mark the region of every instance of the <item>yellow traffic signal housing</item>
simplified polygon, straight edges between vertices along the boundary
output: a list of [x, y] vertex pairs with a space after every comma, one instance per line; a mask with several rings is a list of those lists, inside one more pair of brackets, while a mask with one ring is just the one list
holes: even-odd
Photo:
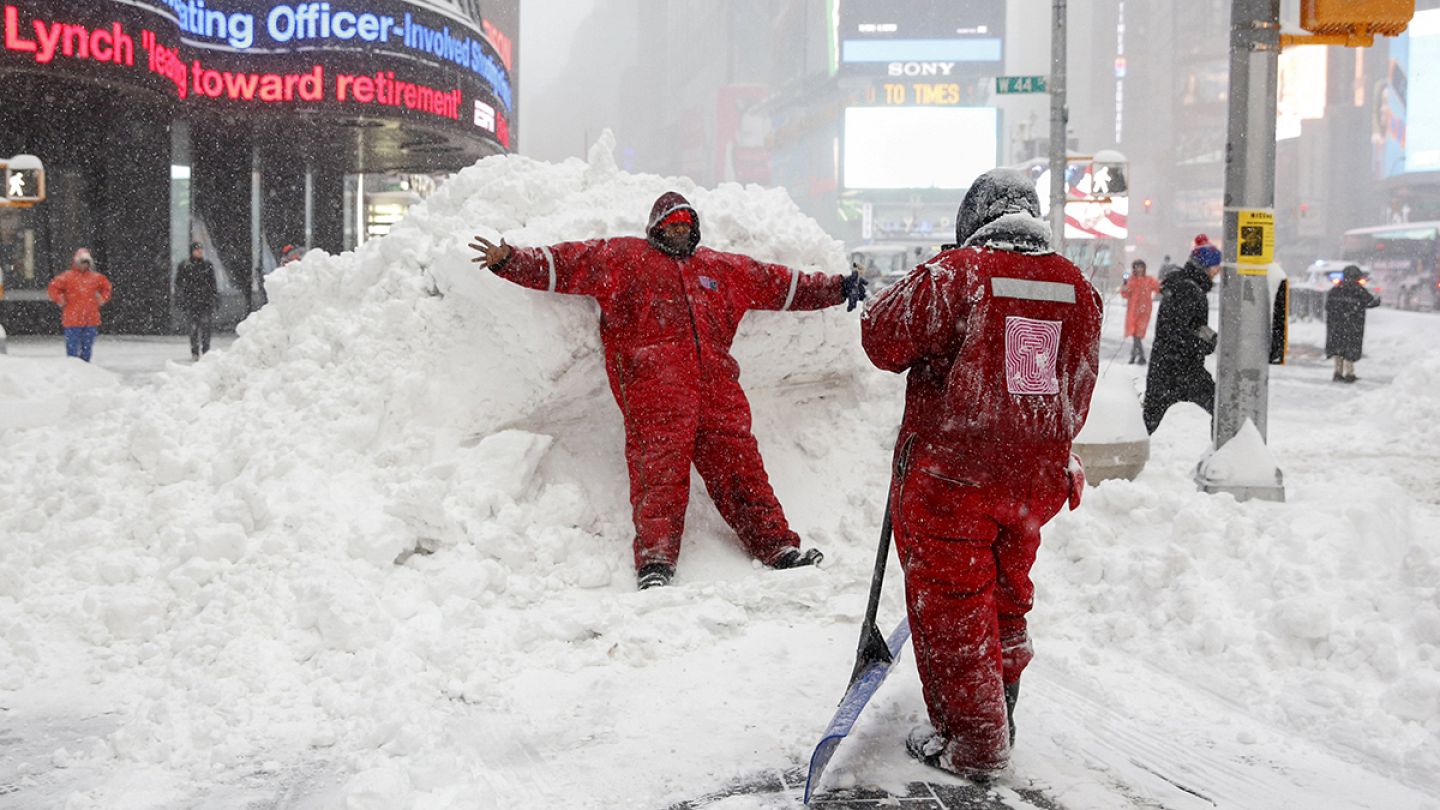
[[1405, 30], [1414, 14], [1414, 0], [1301, 0], [1301, 27], [1316, 36], [1297, 36], [1281, 35], [1282, 46], [1309, 44], [1343, 45], [1353, 47], [1372, 46], [1374, 35], [1397, 36]]

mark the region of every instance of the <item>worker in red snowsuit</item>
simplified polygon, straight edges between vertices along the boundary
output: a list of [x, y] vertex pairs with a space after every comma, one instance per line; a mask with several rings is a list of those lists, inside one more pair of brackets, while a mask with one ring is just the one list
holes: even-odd
[[692, 461], [720, 512], [751, 556], [776, 569], [815, 564], [823, 558], [818, 550], [799, 551], [800, 539], [790, 528], [768, 480], [751, 426], [751, 414], [730, 349], [739, 321], [748, 310], [816, 310], [864, 298], [864, 282], [855, 273], [848, 277], [811, 274], [697, 246], [701, 237], [697, 212], [682, 195], [669, 191], [654, 202], [644, 238], [628, 237], [562, 243], [546, 247], [514, 248], [478, 237], [471, 247], [484, 254], [475, 258], [504, 279], [534, 289], [595, 297], [601, 309], [600, 329], [610, 387], [623, 415], [635, 535], [634, 557], [640, 589], [669, 584], [680, 552]]
[[1124, 330], [1124, 336], [1133, 340], [1130, 364], [1145, 365], [1147, 361], [1143, 346], [1143, 340], [1147, 333], [1152, 312], [1153, 302], [1160, 289], [1160, 281], [1148, 276], [1146, 262], [1137, 258], [1131, 265], [1131, 273], [1127, 275], [1120, 289], [1120, 293], [1127, 303]]
[[908, 374], [905, 412], [896, 449], [891, 507], [897, 551], [904, 570], [908, 611], [923, 692], [932, 724], [912, 731], [906, 747], [923, 762], [969, 778], [986, 779], [1008, 765], [1020, 676], [1033, 655], [1025, 621], [1034, 596], [1029, 573], [1040, 542], [1040, 529], [1068, 501], [1077, 506], [1084, 475], [1070, 454], [1071, 443], [1086, 419], [1099, 361], [1100, 297], [1075, 266], [1051, 250], [1033, 184], [1018, 171], [997, 169], [975, 180], [957, 215], [957, 242], [876, 297], [862, 320], [862, 344], [879, 368]]

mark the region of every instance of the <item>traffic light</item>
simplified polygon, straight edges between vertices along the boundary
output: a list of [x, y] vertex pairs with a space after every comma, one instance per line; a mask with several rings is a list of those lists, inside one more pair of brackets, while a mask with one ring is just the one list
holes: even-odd
[[1405, 30], [1414, 13], [1414, 0], [1303, 0], [1301, 11], [1301, 27], [1313, 33], [1322, 34], [1372, 33], [1388, 36], [1397, 36]]
[[1301, 0], [1301, 27], [1310, 32], [1312, 36], [1281, 35], [1281, 46], [1313, 44], [1364, 47], [1373, 45], [1375, 35], [1396, 36], [1404, 32], [1414, 14], [1414, 0]]

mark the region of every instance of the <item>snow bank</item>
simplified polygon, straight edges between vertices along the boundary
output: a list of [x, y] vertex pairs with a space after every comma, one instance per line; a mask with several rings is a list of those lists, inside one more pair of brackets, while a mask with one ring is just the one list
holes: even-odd
[[[320, 758], [361, 774], [350, 790], [354, 805], [394, 807], [457, 789], [515, 807], [515, 794], [481, 763], [455, 761], [456, 735], [441, 729], [452, 708], [504, 713], [523, 674], [610, 664], [636, 668], [744, 633], [749, 608], [772, 598], [741, 582], [741, 603], [690, 594], [635, 603], [620, 424], [602, 372], [594, 302], [527, 291], [478, 269], [466, 244], [476, 232], [522, 245], [640, 233], [654, 197], [673, 187], [688, 196], [702, 218], [706, 245], [818, 271], [843, 272], [844, 251], [780, 191], [730, 185], [715, 189], [616, 170], [607, 136], [585, 163], [543, 164], [519, 157], [491, 157], [458, 174], [384, 238], [340, 257], [316, 251], [269, 279], [270, 304], [242, 323], [235, 346], [192, 367], [173, 367], [152, 389], [122, 391], [83, 424], [0, 434], [0, 453], [27, 463], [0, 465], [0, 488], [10, 506], [0, 520], [0, 689], [36, 708], [35, 683], [89, 682], [84, 692], [119, 724], [63, 758], [68, 765], [169, 768], [180, 782], [268, 758], [289, 764]], [[821, 379], [842, 387], [866, 367], [858, 347], [858, 313], [757, 313], [746, 319], [737, 346], [747, 388]], [[789, 439], [810, 444], [815, 459], [831, 455], [808, 429]], [[7, 359], [0, 386], [35, 387], [10, 381], [20, 365]], [[120, 797], [100, 792], [86, 800], [116, 808]], [[757, 433], [777, 427], [757, 408]], [[556, 721], [554, 732], [589, 733]]]
[[34, 427], [62, 422], [72, 411], [79, 417], [105, 408], [105, 399], [119, 383], [117, 377], [112, 373], [74, 358], [23, 358], [0, 353], [0, 429], [20, 427]]

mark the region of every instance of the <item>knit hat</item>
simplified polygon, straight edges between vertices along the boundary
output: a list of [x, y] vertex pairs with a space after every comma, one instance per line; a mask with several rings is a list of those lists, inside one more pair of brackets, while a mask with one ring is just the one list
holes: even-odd
[[1207, 269], [1221, 264], [1222, 258], [1221, 251], [1213, 245], [1205, 234], [1199, 234], [1195, 238], [1190, 257], [1199, 267]]

